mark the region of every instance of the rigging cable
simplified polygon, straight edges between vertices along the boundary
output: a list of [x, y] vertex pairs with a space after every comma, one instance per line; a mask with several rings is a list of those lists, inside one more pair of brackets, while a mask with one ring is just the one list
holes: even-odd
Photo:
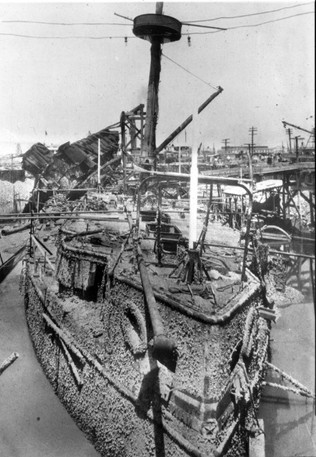
[[184, 67], [173, 60], [169, 57], [162, 53], [162, 56], [174, 63], [176, 65], [183, 69], [185, 71], [201, 81], [202, 82], [208, 86], [211, 87], [216, 90], [219, 88], [212, 85], [206, 81], [202, 79], [201, 78], [190, 71], [188, 70]]

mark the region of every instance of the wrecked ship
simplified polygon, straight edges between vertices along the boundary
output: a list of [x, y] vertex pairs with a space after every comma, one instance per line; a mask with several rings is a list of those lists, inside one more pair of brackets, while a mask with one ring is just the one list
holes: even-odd
[[[250, 437], [262, 433], [256, 418], [268, 349], [272, 301], [267, 299], [263, 276], [252, 273], [238, 255], [223, 253], [215, 255], [210, 248], [206, 249], [202, 237], [194, 249], [188, 249], [185, 237], [172, 236], [175, 232], [162, 231], [159, 213], [154, 236], [148, 236], [145, 223], [140, 219], [140, 202], [134, 220], [131, 212], [102, 213], [89, 212], [71, 217], [58, 226], [50, 222], [42, 223], [30, 236], [29, 254], [23, 269], [27, 321], [37, 356], [55, 391], [77, 423], [103, 456], [122, 456], [247, 455]], [[161, 176], [152, 176], [146, 180], [158, 180], [161, 186]], [[214, 282], [214, 271], [222, 273]], [[138, 197], [141, 201], [142, 184]]]
[[[242, 256], [228, 245], [214, 251], [214, 246], [231, 236], [236, 245], [236, 231], [209, 221], [210, 199], [199, 238], [192, 246], [188, 242], [185, 223], [178, 231], [171, 217], [170, 223], [162, 223], [162, 210], [167, 213], [163, 190], [175, 186], [186, 187], [191, 179], [188, 175], [162, 173], [147, 170], [155, 164], [155, 154], [148, 154], [145, 161], [148, 169], [142, 169], [142, 180], [138, 182], [137, 204], [129, 206], [122, 195], [122, 211], [115, 201], [104, 204], [106, 190], [86, 194], [69, 210], [59, 211], [58, 219], [50, 218], [49, 213], [54, 213], [57, 196], [47, 202], [40, 219], [33, 218], [28, 249], [22, 272], [26, 317], [36, 354], [51, 384], [68, 411], [102, 456], [114, 457], [155, 456], [247, 456], [251, 439], [262, 433], [257, 417], [262, 381], [265, 375], [273, 303], [269, 299], [264, 279], [265, 266], [257, 244], [253, 242], [253, 272], [248, 263], [252, 195], [251, 188], [237, 179], [197, 176], [196, 185], [230, 184], [244, 187], [249, 197], [245, 246]], [[158, 13], [134, 18], [134, 33], [142, 38], [151, 37], [153, 60], [162, 43], [180, 38], [181, 22]], [[145, 133], [144, 150], [155, 152], [154, 146], [156, 85], [159, 74], [153, 73], [149, 82], [148, 129]], [[141, 212], [145, 192], [158, 192], [154, 223], [148, 224]], [[210, 244], [207, 233], [214, 245]]]

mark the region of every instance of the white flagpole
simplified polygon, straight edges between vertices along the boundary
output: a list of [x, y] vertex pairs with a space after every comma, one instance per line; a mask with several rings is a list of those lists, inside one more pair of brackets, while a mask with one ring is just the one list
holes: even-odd
[[193, 128], [192, 151], [191, 163], [190, 184], [190, 216], [189, 239], [189, 248], [193, 250], [194, 244], [197, 240], [197, 208], [198, 186], [198, 123], [198, 111], [193, 117], [193, 123], [192, 121]]
[[98, 179], [97, 177], [98, 181], [98, 186], [99, 188], [101, 183], [100, 178], [100, 162], [101, 148], [100, 137], [98, 140]]

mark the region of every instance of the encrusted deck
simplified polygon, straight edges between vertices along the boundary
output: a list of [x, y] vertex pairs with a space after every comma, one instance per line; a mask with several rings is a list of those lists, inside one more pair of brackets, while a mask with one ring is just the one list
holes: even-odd
[[[177, 358], [174, 370], [169, 369], [154, 357], [153, 346], [155, 338], [139, 272], [135, 244], [127, 232], [105, 231], [99, 221], [95, 227], [90, 221], [88, 231], [98, 233], [82, 234], [83, 227], [76, 223], [68, 223], [57, 236], [58, 253], [54, 252], [56, 271], [52, 274], [48, 264], [31, 258], [25, 269], [26, 311], [28, 323], [36, 352], [56, 392], [75, 419], [103, 456], [175, 456], [194, 455], [198, 456], [235, 455], [247, 447], [248, 428], [258, 431], [255, 414], [268, 346], [269, 322], [260, 316], [260, 308], [264, 305], [261, 282], [247, 270], [247, 281], [240, 282], [240, 255], [228, 257], [222, 261], [210, 251], [204, 254], [206, 276], [198, 283], [187, 284], [181, 278], [186, 265], [183, 252], [164, 253], [162, 266], [158, 266], [156, 256], [149, 249], [150, 240], [138, 240], [147, 269], [165, 335], [176, 344]], [[55, 240], [51, 232], [43, 227], [42, 235], [46, 233], [46, 244], [52, 252]]]

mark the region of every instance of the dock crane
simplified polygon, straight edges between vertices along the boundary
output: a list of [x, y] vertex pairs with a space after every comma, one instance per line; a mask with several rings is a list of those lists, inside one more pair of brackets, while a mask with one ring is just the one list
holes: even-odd
[[[288, 127], [286, 126], [290, 126], [292, 127], [310, 134], [308, 141], [307, 140], [306, 145], [305, 147], [306, 149], [309, 142], [310, 141], [312, 137], [313, 138], [315, 142], [315, 128], [314, 128], [311, 130], [306, 129], [288, 122], [286, 121], [282, 121], [284, 128]], [[298, 159], [298, 137], [296, 137], [296, 153]], [[290, 138], [290, 153], [291, 151], [291, 136]], [[290, 133], [289, 134], [290, 136]]]
[[284, 128], [286, 128], [286, 126], [290, 126], [302, 131], [309, 133], [310, 135], [314, 135], [315, 131], [315, 129], [310, 130], [306, 129], [303, 128], [287, 122], [286, 121], [282, 121]]

